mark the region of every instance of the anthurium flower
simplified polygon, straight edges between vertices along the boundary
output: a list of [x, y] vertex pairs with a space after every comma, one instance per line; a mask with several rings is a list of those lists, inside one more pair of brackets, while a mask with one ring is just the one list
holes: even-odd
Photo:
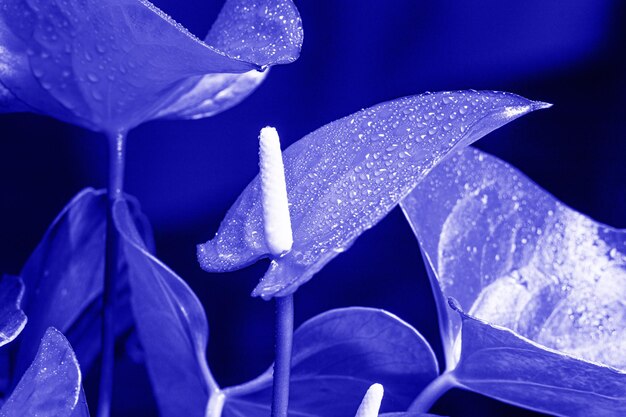
[[[221, 388], [211, 375], [206, 356], [209, 329], [203, 306], [185, 282], [155, 256], [150, 229], [134, 198], [126, 196], [115, 201], [113, 208], [114, 225], [121, 238], [118, 289], [116, 300], [116, 332], [125, 331], [133, 326], [141, 343], [144, 361], [161, 415], [168, 417], [189, 416], [266, 416], [271, 403], [272, 375], [271, 368], [257, 379], [236, 387]], [[345, 308], [324, 313], [306, 322], [295, 332], [292, 371], [292, 408], [309, 414], [338, 417], [355, 412], [366, 389], [375, 382], [384, 384], [386, 392], [383, 409], [393, 411], [405, 410], [413, 399], [439, 373], [436, 359], [427, 341], [413, 328], [389, 312], [368, 308]], [[13, 387], [38, 356], [37, 345], [46, 334], [46, 326], [56, 325], [65, 329], [83, 369], [87, 369], [98, 352], [103, 263], [101, 254], [104, 246], [108, 199], [105, 192], [86, 189], [78, 194], [55, 220], [22, 271], [26, 285], [23, 307], [19, 302], [22, 281], [11, 276], [0, 281], [0, 298], [7, 299], [7, 313], [21, 320], [24, 315], [14, 311], [17, 305], [29, 316], [29, 322], [20, 337], [20, 343], [11, 343], [9, 353], [16, 358], [12, 375], [0, 375]]]
[[[459, 386], [521, 406], [562, 416], [620, 416], [626, 413], [626, 280], [626, 232], [599, 223], [564, 205], [514, 168], [492, 156], [471, 148], [458, 153], [435, 169], [401, 204], [419, 240], [438, 303], [441, 329], [447, 365], [444, 381], [450, 386]], [[447, 308], [446, 296], [449, 300], [455, 312]]]
[[113, 133], [123, 132], [145, 121], [156, 118], [196, 118], [214, 114], [236, 104], [256, 88], [265, 75], [262, 70], [272, 65], [291, 62], [298, 57], [303, 38], [300, 17], [291, 0], [228, 0], [204, 41], [197, 38], [175, 21], [146, 0], [29, 1], [23, 0], [5, 0], [0, 10], [0, 111], [30, 110], [98, 131]]
[[[377, 105], [333, 122], [304, 137], [283, 152], [286, 181], [293, 233], [293, 247], [287, 254], [273, 259], [269, 269], [253, 293], [266, 299], [291, 294], [338, 254], [350, 247], [359, 235], [377, 223], [440, 162], [453, 150], [468, 145], [501, 126], [529, 112], [546, 107], [546, 103], [534, 102], [513, 94], [489, 91], [456, 91], [412, 96]], [[198, 258], [202, 268], [210, 272], [220, 272], [241, 268], [271, 254], [264, 235], [260, 180], [258, 176], [248, 186], [230, 209], [213, 239], [198, 246]]]

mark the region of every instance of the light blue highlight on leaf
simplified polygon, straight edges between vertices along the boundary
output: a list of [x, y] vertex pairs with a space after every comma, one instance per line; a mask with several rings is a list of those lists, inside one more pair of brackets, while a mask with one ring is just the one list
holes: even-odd
[[[283, 153], [294, 240], [292, 251], [279, 258], [273, 259], [269, 269], [252, 294], [267, 299], [292, 293], [337, 255], [351, 246], [359, 235], [377, 223], [407, 195], [431, 169], [444, 159], [452, 150], [468, 145], [501, 126], [529, 112], [549, 106], [545, 103], [531, 101], [514, 94], [490, 91], [458, 91], [421, 94], [386, 102], [335, 121], [311, 133], [289, 147]], [[228, 212], [215, 237], [206, 243], [198, 246], [198, 258], [202, 268], [213, 273], [237, 269], [270, 255], [265, 243], [260, 202], [258, 175], [248, 186]]]
[[[488, 154], [470, 148], [454, 154], [432, 172], [401, 204], [420, 242], [438, 304], [448, 370], [460, 386], [525, 407], [563, 416], [586, 415], [619, 416], [626, 411], [626, 356], [625, 352], [626, 334], [624, 322], [626, 291], [626, 232], [598, 223], [566, 206], [535, 184], [516, 169]], [[451, 302], [458, 314], [447, 309], [446, 297], [454, 297]]]

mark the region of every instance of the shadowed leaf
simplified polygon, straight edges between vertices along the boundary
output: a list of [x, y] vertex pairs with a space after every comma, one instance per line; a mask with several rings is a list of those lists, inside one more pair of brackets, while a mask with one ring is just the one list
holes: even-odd
[[67, 339], [57, 330], [50, 327], [45, 333], [33, 362], [24, 374], [11, 395], [0, 410], [0, 417], [18, 417], [27, 416], [50, 417], [89, 417], [81, 385], [82, 377], [77, 360]]
[[[101, 294], [104, 274], [105, 233], [107, 198], [104, 192], [87, 189], [80, 193], [65, 207], [52, 224], [24, 267], [21, 273], [26, 288], [24, 296], [23, 308], [29, 320], [18, 345], [16, 370], [18, 375], [22, 373], [33, 359], [38, 342], [48, 327], [53, 326], [64, 332], [74, 345], [83, 368], [87, 370], [100, 349]], [[127, 266], [123, 256], [119, 264], [115, 318], [116, 330], [118, 334], [131, 326], [132, 322], [128, 301]], [[133, 217], [140, 224], [144, 238], [151, 242], [151, 231], [143, 215], [138, 212], [137, 203], [133, 202]]]
[[114, 206], [113, 213], [115, 224], [123, 240], [123, 251], [128, 261], [132, 308], [140, 341], [143, 348], [145, 360], [160, 411], [160, 415], [166, 417], [186, 416], [191, 417], [204, 415], [209, 393], [218, 389], [209, 372], [205, 356], [208, 337], [208, 326], [203, 307], [191, 289], [173, 272], [147, 251], [126, 200], [118, 200]]
[[[513, 94], [493, 92], [461, 91], [435, 93], [403, 98], [375, 106], [329, 124], [308, 135], [285, 150], [283, 155], [294, 239], [293, 249], [284, 256], [273, 260], [269, 269], [253, 293], [266, 299], [292, 293], [339, 253], [349, 248], [359, 235], [382, 219], [437, 164], [453, 149], [468, 145], [501, 126], [531, 111], [547, 107], [545, 103], [533, 102]], [[199, 261], [204, 270], [216, 272], [238, 269], [268, 255], [263, 228], [259, 180], [258, 176], [248, 186], [226, 215], [215, 238], [197, 248]]]
[[396, 412], [392, 413], [384, 413], [379, 415], [379, 417], [440, 417], [442, 416], [432, 414], [428, 414], [412, 412], [400, 412], [394, 413]]
[[24, 292], [24, 286], [22, 278], [8, 275], [4, 275], [0, 281], [0, 346], [3, 346], [12, 341], [20, 334], [27, 322], [27, 318], [21, 308], [21, 303]]
[[[395, 316], [382, 310], [353, 307], [329, 311], [313, 318], [298, 328], [294, 335], [290, 392], [289, 416], [343, 417], [355, 414], [367, 389], [374, 383], [383, 384], [385, 391], [381, 411], [405, 410], [422, 389], [437, 376], [438, 369], [435, 357], [429, 345], [417, 331]], [[226, 396], [222, 417], [256, 417], [267, 416], [270, 410], [272, 377], [271, 368], [265, 374], [246, 384], [225, 389], [222, 393]]]
[[[626, 374], [608, 367], [626, 369], [626, 328], [624, 324], [626, 292], [626, 232], [600, 224], [562, 204], [515, 169], [500, 160], [474, 149], [468, 149], [454, 155], [446, 162], [438, 167], [402, 202], [402, 206], [420, 242], [438, 300], [447, 364], [460, 384], [468, 388], [519, 405], [559, 415], [588, 415], [593, 407], [593, 415], [622, 415], [626, 405]], [[448, 314], [443, 297], [453, 297], [467, 315]], [[457, 341], [460, 332], [463, 340]]]

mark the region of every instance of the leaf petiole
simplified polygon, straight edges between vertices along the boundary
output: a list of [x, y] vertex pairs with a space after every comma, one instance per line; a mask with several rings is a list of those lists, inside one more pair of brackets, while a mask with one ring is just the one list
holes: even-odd
[[110, 414], [113, 380], [114, 354], [115, 341], [113, 309], [114, 311], [115, 283], [118, 270], [118, 265], [120, 246], [120, 238], [113, 221], [112, 208], [115, 201], [122, 197], [125, 161], [126, 131], [120, 131], [114, 134], [109, 135], [109, 171], [107, 220], [106, 235], [105, 258], [104, 279], [102, 305], [102, 356], [101, 360], [99, 394], [97, 413], [97, 417], [108, 417]]
[[447, 371], [440, 375], [429, 384], [412, 403], [408, 409], [408, 412], [427, 413], [441, 396], [443, 396], [449, 389], [459, 386], [452, 372]]

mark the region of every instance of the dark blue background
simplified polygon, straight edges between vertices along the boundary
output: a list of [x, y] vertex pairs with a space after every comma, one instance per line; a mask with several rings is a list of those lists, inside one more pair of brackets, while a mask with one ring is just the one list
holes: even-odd
[[[272, 360], [272, 304], [248, 296], [267, 264], [263, 262], [238, 273], [210, 275], [200, 270], [195, 259], [195, 245], [212, 237], [230, 204], [257, 172], [257, 134], [267, 124], [278, 128], [284, 147], [324, 124], [374, 104], [402, 96], [429, 91], [472, 88], [511, 91], [526, 97], [556, 103], [552, 109], [527, 116], [483, 139], [477, 146], [510, 162], [569, 205], [611, 226], [626, 227], [626, 120], [625, 3], [607, 0], [452, 1], [384, 0], [351, 1], [313, 0], [296, 2], [304, 21], [305, 41], [301, 58], [292, 65], [274, 68], [261, 88], [241, 105], [219, 116], [199, 121], [146, 123], [129, 134], [126, 190], [139, 198], [155, 229], [159, 257], [189, 282], [205, 305], [210, 325], [209, 361], [219, 382], [225, 386], [248, 380], [265, 370]], [[1, 140], [0, 271], [16, 274], [52, 220], [70, 198], [85, 186], [105, 186], [106, 146], [104, 137], [36, 115], [0, 115]], [[398, 209], [373, 229], [364, 234], [350, 250], [333, 261], [295, 296], [297, 324], [329, 308], [361, 304], [388, 309], [415, 325], [440, 352], [433, 302], [415, 239]], [[118, 368], [114, 406], [121, 415], [151, 415], [155, 413], [143, 370], [124, 356]], [[162, 0], [155, 3], [200, 37], [207, 32], [222, 2], [206, 0]], [[454, 416], [483, 415], [534, 415], [479, 396], [452, 391], [439, 402], [435, 411]], [[95, 394], [94, 375], [87, 376], [87, 395]]]

